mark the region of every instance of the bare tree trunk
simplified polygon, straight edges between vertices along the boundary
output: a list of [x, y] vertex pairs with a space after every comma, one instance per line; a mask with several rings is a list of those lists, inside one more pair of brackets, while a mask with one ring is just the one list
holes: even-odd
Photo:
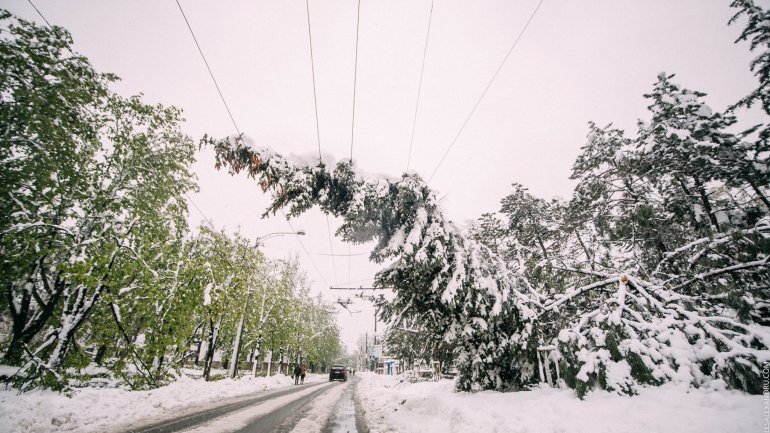
[[244, 311], [239, 321], [237, 329], [236, 336], [233, 343], [232, 352], [229, 368], [228, 374], [230, 378], [235, 378], [238, 368], [238, 363], [241, 341], [244, 324], [245, 317], [246, 313], [246, 308], [244, 305]]
[[[21, 290], [21, 298], [16, 301], [13, 286], [9, 286], [6, 291], [12, 322], [10, 343], [4, 356], [2, 362], [9, 365], [21, 365], [25, 345], [29, 344], [42, 330], [52, 316], [65, 288], [65, 284], [57, 277], [51, 285], [41, 266], [43, 258], [34, 265], [38, 274], [45, 290], [51, 295], [48, 299], [42, 299], [37, 292], [37, 288], [31, 278], [25, 283], [33, 285], [30, 290]], [[38, 306], [36, 309], [31, 308], [31, 302], [34, 300]]]
[[704, 187], [700, 180], [697, 177], [693, 176], [694, 181], [699, 195], [704, 208], [709, 218], [709, 220], [712, 226], [717, 233], [721, 232], [718, 221], [715, 215], [709, 199]]
[[210, 373], [213, 360], [215, 345], [217, 341], [219, 329], [222, 319], [221, 315], [215, 327], [212, 319], [209, 319], [210, 328], [209, 339], [205, 361], [203, 376], [205, 381], [209, 381], [210, 377]]
[[761, 191], [758, 186], [753, 180], [749, 179], [748, 182], [749, 184], [755, 192], [760, 200], [764, 203], [768, 210], [770, 210], [770, 201]]
[[47, 368], [53, 371], [58, 370], [61, 366], [68, 351], [75, 333], [85, 320], [94, 306], [100, 296], [104, 286], [100, 283], [94, 290], [90, 298], [86, 300], [88, 289], [84, 286], [79, 286], [75, 292], [74, 303], [69, 293], [65, 300], [65, 310], [62, 314], [61, 322], [62, 324], [56, 332], [57, 343], [47, 361]]

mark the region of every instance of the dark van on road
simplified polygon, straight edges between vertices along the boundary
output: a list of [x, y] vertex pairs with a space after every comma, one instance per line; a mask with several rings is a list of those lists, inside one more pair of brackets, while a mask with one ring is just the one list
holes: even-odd
[[343, 381], [343, 382], [347, 380], [347, 370], [345, 366], [341, 365], [333, 365], [330, 370], [329, 377], [329, 381], [339, 380]]

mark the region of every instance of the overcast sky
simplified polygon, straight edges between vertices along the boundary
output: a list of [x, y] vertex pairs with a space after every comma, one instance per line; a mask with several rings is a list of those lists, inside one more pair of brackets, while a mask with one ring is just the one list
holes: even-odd
[[[573, 162], [585, 140], [588, 120], [635, 130], [636, 120], [647, 117], [644, 97], [660, 72], [676, 73], [679, 84], [708, 93], [707, 101], [718, 111], [748, 93], [756, 85], [747, 65], [753, 57], [745, 43], [733, 45], [742, 26], [726, 27], [733, 13], [727, 0], [583, 0], [546, 0], [431, 182], [451, 219], [460, 224], [495, 209], [514, 181], [523, 184], [540, 197], [569, 196], [573, 183], [568, 179]], [[318, 154], [306, 7], [303, 0], [222, 1], [180, 0], [240, 129], [260, 145], [268, 145], [281, 153]], [[115, 89], [125, 95], [143, 92], [147, 101], [182, 107], [187, 121], [183, 129], [197, 141], [204, 133], [220, 138], [235, 132], [174, 0], [38, 0], [34, 2], [50, 22], [67, 28], [74, 37], [76, 50], [90, 58], [99, 71], [117, 73], [122, 79]], [[492, 1], [435, 0], [410, 168], [428, 179], [540, 0]], [[399, 177], [407, 165], [431, 0], [361, 0], [355, 133], [352, 149], [354, 162], [365, 171]], [[339, 159], [350, 157], [357, 0], [309, 0], [315, 64], [321, 149]], [[275, 259], [298, 255], [316, 290], [332, 301], [341, 293], [327, 289], [333, 285], [368, 285], [379, 266], [367, 261], [368, 246], [349, 246], [329, 236], [326, 217], [314, 210], [292, 222], [293, 227], [308, 232], [302, 239], [308, 256], [295, 236], [275, 236], [265, 240], [264, 252]], [[268, 202], [255, 182], [214, 171], [212, 153], [203, 151], [195, 167], [201, 190], [191, 198], [216, 227], [239, 232], [250, 238], [291, 230], [282, 218], [259, 219]], [[364, 301], [339, 314], [343, 340], [352, 348], [360, 334], [373, 330], [372, 310]], [[24, 18], [41, 21], [26, 0], [2, 0], [1, 5]], [[198, 225], [204, 217], [191, 205], [191, 224]], [[340, 222], [331, 217], [328, 221], [332, 234]]]

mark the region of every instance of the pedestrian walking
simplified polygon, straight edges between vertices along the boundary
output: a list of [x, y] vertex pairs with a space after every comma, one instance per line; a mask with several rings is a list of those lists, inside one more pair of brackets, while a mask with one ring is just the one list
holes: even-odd
[[293, 372], [294, 382], [295, 385], [298, 385], [300, 380], [300, 376], [302, 372], [302, 369], [301, 369], [299, 364], [295, 364], [295, 367]]
[[301, 368], [300, 377], [300, 384], [304, 384], [304, 380], [306, 375], [305, 367], [304, 364]]

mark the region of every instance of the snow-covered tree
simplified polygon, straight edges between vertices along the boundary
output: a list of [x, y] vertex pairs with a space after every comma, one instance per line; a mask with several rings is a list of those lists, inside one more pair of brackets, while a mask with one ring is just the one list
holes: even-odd
[[95, 352], [92, 361], [111, 370], [113, 374], [123, 380], [134, 390], [160, 386], [176, 376], [190, 345], [190, 341], [200, 323], [197, 319], [202, 303], [203, 279], [200, 272], [200, 249], [197, 241], [181, 239], [175, 242], [153, 243], [151, 239], [144, 239], [137, 247], [137, 251], [143, 258], [143, 264], [135, 269], [133, 285], [117, 291], [104, 293], [102, 302], [85, 328], [82, 345], [95, 347]]
[[[476, 227], [478, 240], [492, 241], [501, 254], [515, 260], [523, 246], [534, 245], [524, 257], [534, 257], [538, 274], [524, 270], [523, 281], [547, 296], [536, 307], [542, 347], [558, 370], [552, 371], [582, 395], [595, 386], [632, 394], [639, 385], [678, 381], [700, 386], [716, 380], [752, 392], [760, 392], [759, 368], [769, 359], [770, 335], [767, 329], [770, 242], [768, 210], [747, 179], [734, 176], [735, 158], [742, 150], [741, 140], [727, 131], [736, 121], [733, 115], [715, 113], [701, 100], [706, 95], [681, 88], [662, 74], [650, 95], [651, 121], [641, 122], [638, 138], [627, 138], [623, 131], [590, 125], [589, 140], [575, 164], [572, 177], [579, 181], [571, 201], [554, 223], [540, 215], [529, 222], [534, 229], [522, 230], [521, 214], [543, 215], [529, 210], [536, 201], [515, 185], [513, 194], [501, 202], [500, 216], [488, 216]], [[557, 248], [547, 249], [544, 234], [561, 232]], [[510, 197], [520, 197], [514, 202], [520, 210], [512, 214]]]
[[11, 340], [3, 361], [29, 367], [20, 379], [30, 386], [40, 382], [61, 387], [67, 356], [80, 329], [106, 294], [129, 289], [135, 282], [138, 268], [145, 265], [139, 245], [153, 237], [185, 231], [186, 205], [182, 195], [194, 187], [194, 177], [188, 169], [194, 150], [193, 141], [179, 131], [180, 112], [174, 108], [146, 105], [138, 97], [124, 98], [111, 93], [106, 86], [114, 77], [96, 73], [85, 58], [72, 54], [70, 35], [60, 27], [44, 28], [12, 17], [5, 11], [0, 12], [3, 28], [1, 42], [3, 79], [0, 83], [0, 158], [2, 182], [0, 227], [3, 271], [1, 278], [5, 294], [3, 308], [12, 318]]
[[[529, 295], [518, 292], [515, 278], [495, 256], [486, 253], [486, 248], [467, 238], [443, 216], [435, 196], [418, 176], [406, 175], [399, 180], [368, 180], [357, 174], [349, 163], [343, 162], [330, 169], [323, 164], [309, 166], [301, 162], [296, 164], [268, 149], [252, 147], [238, 139], [206, 140], [216, 147], [218, 167], [228, 167], [232, 173], [244, 172], [258, 181], [263, 189], [274, 192], [274, 200], [268, 212], [285, 207], [291, 217], [317, 205], [325, 212], [341, 217], [344, 222], [337, 233], [349, 242], [378, 241], [369, 258], [379, 263], [392, 262], [376, 276], [375, 284], [394, 288], [395, 298], [381, 313], [394, 327], [414, 323], [456, 346], [461, 373], [460, 388], [514, 389], [532, 381], [536, 369], [531, 354], [536, 344], [532, 337], [533, 327], [529, 321], [535, 316], [528, 305]], [[482, 254], [491, 259], [482, 261]]]
[[[758, 80], [759, 86], [736, 104], [736, 107], [751, 107], [758, 99], [765, 114], [770, 115], [770, 10], [759, 5], [753, 0], [734, 0], [730, 6], [739, 10], [728, 23], [733, 24], [744, 18], [748, 21], [745, 27], [735, 42], [744, 41], [750, 42], [750, 51], [759, 51], [758, 55], [749, 66]], [[758, 136], [755, 140], [741, 143], [739, 151], [731, 155], [733, 163], [727, 167], [734, 172], [733, 177], [749, 184], [768, 209], [770, 209], [769, 185], [770, 181], [770, 127], [765, 123], [747, 131], [742, 135], [749, 135], [758, 129]]]

